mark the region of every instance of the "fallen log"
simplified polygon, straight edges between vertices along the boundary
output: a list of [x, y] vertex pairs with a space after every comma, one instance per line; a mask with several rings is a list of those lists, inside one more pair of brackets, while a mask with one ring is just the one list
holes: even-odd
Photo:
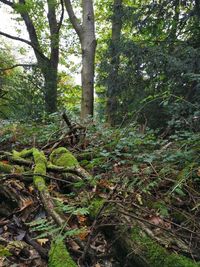
[[125, 227], [121, 227], [114, 231], [113, 230], [114, 239], [115, 241], [113, 245], [115, 249], [115, 253], [118, 259], [124, 267], [162, 267], [200, 267], [200, 262], [196, 262], [193, 260], [181, 254], [176, 253], [168, 249], [167, 245], [165, 247], [161, 245], [150, 237], [140, 226], [135, 224], [133, 227], [129, 228]]

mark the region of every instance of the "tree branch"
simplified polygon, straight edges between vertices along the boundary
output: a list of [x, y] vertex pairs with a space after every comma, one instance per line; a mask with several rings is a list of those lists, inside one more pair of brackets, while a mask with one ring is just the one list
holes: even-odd
[[[36, 51], [37, 51], [37, 53], [42, 57], [40, 58], [47, 59], [40, 50], [38, 50], [37, 46], [36, 48], [34, 44], [31, 44], [33, 43], [25, 39], [15, 36], [5, 33], [1, 31], [0, 30], [0, 35], [4, 36], [11, 39], [19, 41], [25, 43], [30, 46]], [[0, 0], [1, 1], [3, 0]]]
[[28, 45], [32, 47], [33, 47], [33, 44], [29, 41], [25, 39], [15, 36], [5, 33], [0, 31], [0, 35], [2, 35], [8, 38], [15, 40], [20, 41], [27, 44]]
[[62, 8], [61, 13], [60, 19], [58, 23], [57, 33], [59, 33], [60, 29], [61, 28], [64, 16], [64, 4], [63, 0], [61, 0], [61, 10]]
[[65, 6], [68, 13], [69, 18], [76, 32], [80, 39], [82, 38], [82, 26], [79, 22], [79, 21], [74, 12], [71, 2], [71, 0], [64, 0]]
[[0, 2], [1, 2], [11, 7], [13, 7], [14, 3], [6, 0], [0, 0]]
[[56, 67], [59, 59], [59, 36], [58, 25], [56, 15], [56, 4], [55, 2], [51, 0], [47, 0], [48, 8], [48, 12], [47, 16], [49, 25], [50, 33], [50, 37], [51, 45], [50, 43], [51, 51], [50, 59], [53, 65], [54, 63]]
[[32, 67], [37, 66], [36, 62], [35, 64], [16, 64], [12, 66], [4, 68], [0, 68], [0, 71], [4, 71], [13, 69], [17, 67]]

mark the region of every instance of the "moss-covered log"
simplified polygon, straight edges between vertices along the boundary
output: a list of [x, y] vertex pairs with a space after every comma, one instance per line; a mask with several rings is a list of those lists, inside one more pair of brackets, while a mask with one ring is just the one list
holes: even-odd
[[124, 229], [120, 228], [114, 233], [116, 240], [115, 244], [116, 254], [123, 267], [124, 266], [129, 267], [135, 266], [133, 267], [200, 267], [200, 263], [195, 262], [191, 259], [177, 253], [168, 251], [168, 249], [160, 245], [150, 237], [142, 230], [136, 226], [131, 229]]
[[0, 173], [6, 173], [4, 174], [15, 173], [19, 173], [19, 174], [23, 172], [24, 171], [23, 167], [17, 166], [18, 165], [13, 165], [5, 163], [0, 162]]
[[64, 243], [61, 239], [57, 239], [51, 242], [51, 248], [49, 252], [49, 261], [48, 266], [51, 267], [77, 267], [76, 263], [74, 262], [66, 248], [65, 244]]

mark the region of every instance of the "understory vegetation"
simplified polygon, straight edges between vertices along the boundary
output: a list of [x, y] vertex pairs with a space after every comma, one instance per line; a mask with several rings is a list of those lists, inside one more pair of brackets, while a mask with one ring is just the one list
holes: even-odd
[[[7, 152], [1, 151], [1, 161], [0, 165], [1, 179], [1, 203], [0, 214], [10, 219], [13, 213], [17, 215], [17, 222], [12, 219], [9, 223], [3, 219], [2, 223], [7, 225], [6, 230], [2, 228], [2, 241], [9, 234], [15, 239], [23, 240], [24, 236], [20, 234], [24, 226], [19, 227], [18, 223], [24, 223], [29, 230], [24, 230], [37, 244], [41, 249], [49, 252], [49, 266], [77, 266], [77, 262], [82, 262], [83, 266], [106, 266], [106, 261], [115, 266], [131, 266], [134, 262], [140, 266], [146, 266], [143, 259], [147, 260], [149, 266], [198, 266], [199, 254], [199, 163], [200, 135], [191, 130], [177, 131], [170, 135], [164, 137], [157, 132], [147, 128], [142, 133], [140, 126], [135, 123], [130, 124], [125, 127], [111, 128], [107, 124], [88, 121], [87, 127], [79, 128], [75, 134], [68, 135], [68, 126], [63, 123], [58, 113], [42, 123], [15, 123], [6, 121], [0, 132], [0, 137], [2, 148], [6, 148]], [[52, 161], [52, 167], [47, 163], [47, 173], [41, 170], [34, 172], [45, 179], [45, 188], [51, 195], [55, 212], [65, 217], [64, 224], [58, 225], [54, 219], [50, 220], [46, 213], [37, 209], [38, 200], [34, 197], [31, 184], [34, 179], [34, 174], [29, 168], [26, 161], [30, 161], [33, 146], [45, 152], [46, 162]], [[5, 264], [16, 261], [16, 247], [13, 253], [8, 244], [0, 250]], [[67, 171], [61, 171], [66, 158], [65, 153], [65, 148], [56, 148], [64, 146], [68, 148], [77, 159]], [[78, 174], [78, 171], [68, 173], [73, 166], [78, 168], [79, 164], [87, 174]], [[9, 189], [4, 192], [5, 187], [15, 182], [16, 184], [8, 196]], [[22, 245], [19, 254], [18, 265], [24, 256]], [[19, 188], [22, 195], [22, 199], [15, 198]], [[38, 189], [43, 191], [43, 182], [39, 181]], [[44, 255], [37, 264], [44, 264]], [[8, 201], [11, 194], [13, 198], [13, 204]], [[133, 241], [131, 241], [131, 231], [133, 231]], [[13, 241], [18, 248], [18, 241]], [[74, 124], [80, 125], [77, 120]], [[29, 263], [34, 261], [26, 259]], [[39, 160], [40, 164], [44, 161]]]

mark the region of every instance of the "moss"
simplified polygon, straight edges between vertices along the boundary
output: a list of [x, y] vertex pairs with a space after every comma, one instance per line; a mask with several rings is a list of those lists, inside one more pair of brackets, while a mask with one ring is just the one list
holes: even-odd
[[13, 171], [13, 166], [11, 165], [0, 162], [0, 172], [5, 173], [12, 173]]
[[189, 259], [181, 255], [180, 255], [173, 253], [168, 252], [166, 249], [159, 245], [145, 234], [138, 229], [139, 228], [134, 228], [131, 233], [132, 239], [137, 246], [140, 256], [142, 256], [148, 264], [148, 266], [161, 267], [199, 267], [200, 263], [196, 263]]
[[56, 149], [51, 153], [50, 158], [50, 160], [52, 164], [58, 166], [68, 168], [76, 168], [74, 167], [79, 166], [79, 164], [77, 160], [72, 154], [72, 153], [65, 148], [63, 147], [61, 147]]
[[76, 263], [73, 260], [69, 254], [64, 243], [61, 239], [57, 239], [54, 241], [52, 241], [51, 246], [51, 248], [49, 252], [49, 258], [48, 267], [77, 267]]
[[31, 156], [32, 156], [34, 148], [33, 150], [33, 148], [31, 149], [25, 149], [20, 152], [17, 152], [19, 157], [25, 158]]
[[3, 257], [7, 257], [12, 255], [7, 247], [5, 247], [2, 245], [0, 245], [0, 257], [2, 258]]
[[81, 160], [80, 164], [81, 166], [85, 166], [90, 163], [89, 162], [89, 161], [85, 159], [83, 160]]
[[12, 151], [13, 159], [20, 159], [21, 157], [20, 156], [20, 152], [14, 150]]
[[105, 201], [106, 200], [98, 198], [93, 200], [92, 200], [91, 204], [89, 206], [89, 212], [91, 216], [91, 217], [95, 218], [98, 213], [98, 212], [103, 205]]
[[46, 175], [46, 171], [47, 161], [45, 156], [44, 153], [39, 151], [40, 150], [34, 149], [33, 150], [33, 155], [35, 164], [34, 173], [38, 175], [34, 175], [34, 176], [33, 180], [36, 187], [39, 191], [42, 191], [46, 189], [45, 181], [44, 178], [39, 175], [39, 174]]
[[4, 163], [0, 162], [0, 172], [5, 173], [19, 173], [19, 174], [24, 172], [24, 168], [16, 165], [11, 165]]

